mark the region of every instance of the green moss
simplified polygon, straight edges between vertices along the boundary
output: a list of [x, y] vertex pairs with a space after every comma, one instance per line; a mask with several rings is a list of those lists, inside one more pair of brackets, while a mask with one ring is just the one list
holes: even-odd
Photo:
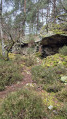
[[[62, 55], [67, 56], [67, 46], [63, 46], [63, 47], [59, 49], [59, 53]], [[67, 61], [67, 60], [66, 59], [66, 61]]]
[[15, 59], [15, 56], [17, 56], [13, 53], [9, 53], [9, 58], [11, 59]]
[[52, 27], [49, 29], [53, 31], [53, 33], [58, 34], [65, 34], [65, 31], [63, 31], [63, 24], [52, 24]]
[[59, 102], [55, 97], [55, 93], [48, 93], [45, 91], [42, 92], [44, 104], [48, 106], [47, 107], [51, 105], [52, 105], [54, 109], [57, 108], [59, 109], [61, 107], [62, 103]]
[[47, 58], [43, 59], [42, 65], [43, 67], [47, 67], [56, 66], [60, 64], [60, 65], [64, 65], [67, 66], [67, 56], [65, 56], [58, 54], [54, 54], [56, 55], [48, 56]]
[[65, 117], [61, 115], [56, 116], [56, 115], [52, 118], [55, 119], [65, 119]]
[[41, 29], [40, 33], [41, 37], [44, 37], [42, 38], [46, 37], [56, 34], [65, 34], [63, 35], [67, 34], [67, 31], [63, 30], [66, 28], [67, 24], [67, 23], [56, 24], [52, 23], [50, 24], [49, 22], [48, 27], [48, 32], [47, 34], [46, 29], [47, 25], [43, 26]]
[[41, 57], [41, 53], [40, 52], [36, 52], [35, 56], [37, 57]]

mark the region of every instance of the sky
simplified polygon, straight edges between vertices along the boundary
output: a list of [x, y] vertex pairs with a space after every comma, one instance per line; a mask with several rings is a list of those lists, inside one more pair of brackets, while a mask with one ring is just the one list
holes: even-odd
[[[7, 4], [6, 5], [5, 0], [3, 0], [2, 7], [3, 13], [6, 11], [7, 12], [12, 10], [12, 4]], [[1, 1], [2, 0], [0, 0], [0, 1]]]

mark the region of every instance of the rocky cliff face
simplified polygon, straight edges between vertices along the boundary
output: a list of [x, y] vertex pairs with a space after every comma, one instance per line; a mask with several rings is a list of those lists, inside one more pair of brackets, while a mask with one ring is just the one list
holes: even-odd
[[56, 25], [52, 24], [53, 25], [49, 24], [48, 26], [48, 30], [49, 30], [47, 34], [46, 29], [46, 28], [44, 25], [43, 28], [41, 30], [40, 35], [42, 39], [41, 42], [43, 54], [44, 56], [51, 55], [57, 53], [59, 48], [65, 45], [67, 45], [67, 24], [54, 24]]

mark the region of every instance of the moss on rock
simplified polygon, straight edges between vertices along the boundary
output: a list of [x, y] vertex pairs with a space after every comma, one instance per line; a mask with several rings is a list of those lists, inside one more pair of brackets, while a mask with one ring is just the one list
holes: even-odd
[[67, 31], [66, 32], [67, 23], [56, 24], [52, 23], [50, 24], [49, 22], [48, 27], [48, 34], [46, 30], [47, 25], [45, 25], [41, 28], [40, 35], [42, 38], [51, 36], [56, 34], [65, 35], [66, 37]]

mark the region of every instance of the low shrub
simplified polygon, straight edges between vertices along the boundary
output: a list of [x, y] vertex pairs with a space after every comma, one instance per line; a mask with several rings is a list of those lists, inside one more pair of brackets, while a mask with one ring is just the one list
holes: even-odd
[[41, 59], [41, 52], [36, 52], [35, 55], [36, 57], [40, 57]]
[[52, 118], [49, 119], [67, 119], [67, 103], [64, 103], [63, 107], [59, 109], [61, 110], [58, 110], [58, 114], [56, 115]]
[[21, 90], [18, 92], [16, 92], [7, 97], [4, 101], [2, 105], [2, 106], [1, 110], [2, 109], [0, 114], [1, 116], [1, 118], [0, 119], [43, 119], [46, 115], [45, 110], [44, 112], [45, 108], [45, 107], [42, 100], [41, 96], [39, 95], [34, 91], [30, 90], [27, 88], [22, 90]]
[[67, 118], [67, 102], [65, 103], [64, 104], [64, 105], [60, 111], [61, 111], [61, 115], [65, 117], [65, 119]]
[[60, 90], [56, 96], [58, 100], [62, 101], [67, 102], [67, 87], [63, 88], [61, 91]]
[[39, 65], [40, 66], [34, 66], [32, 69], [32, 77], [34, 82], [43, 84], [47, 83], [45, 84], [50, 84], [48, 83], [52, 84], [57, 81], [61, 81], [60, 80], [61, 75], [66, 73], [66, 69], [62, 66], [61, 65], [53, 67], [46, 68], [48, 67], [44, 68], [43, 66]]
[[59, 49], [59, 53], [62, 55], [63, 55], [67, 56], [67, 46], [63, 46], [63, 47]]
[[27, 58], [25, 60], [25, 65], [28, 66], [28, 67], [33, 65], [37, 63], [36, 58], [34, 58], [34, 57], [30, 55], [31, 56], [27, 56]]
[[8, 61], [0, 60], [0, 91], [4, 90], [5, 88], [5, 86], [10, 85], [14, 83], [16, 83], [16, 81], [17, 81], [20, 80], [18, 81], [22, 80], [23, 77], [20, 70], [20, 66], [13, 61], [11, 60]]
[[61, 90], [61, 89], [65, 86], [59, 82], [55, 82], [54, 84], [50, 85], [48, 85], [48, 87], [46, 89], [47, 92], [54, 92], [55, 93]]
[[33, 80], [35, 83], [39, 83], [40, 82], [41, 74], [43, 70], [43, 67], [40, 65], [36, 66], [34, 66], [31, 71], [32, 72], [32, 76]]

